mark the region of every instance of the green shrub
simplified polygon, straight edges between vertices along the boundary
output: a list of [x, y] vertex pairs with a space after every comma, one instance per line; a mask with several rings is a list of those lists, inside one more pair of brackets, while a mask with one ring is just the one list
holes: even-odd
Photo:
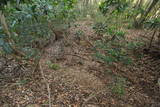
[[106, 33], [107, 29], [107, 25], [105, 23], [100, 22], [96, 23], [93, 27], [94, 31], [95, 29], [96, 34], [100, 35]]
[[128, 45], [126, 47], [131, 50], [134, 50], [144, 45], [144, 43], [140, 42], [136, 41], [138, 42], [135, 41], [133, 42], [129, 42], [125, 45]]
[[51, 61], [47, 61], [46, 63], [50, 69], [57, 70], [61, 69], [59, 68], [61, 67], [57, 64], [52, 63]]
[[112, 92], [121, 96], [123, 96], [125, 94], [126, 80], [125, 78], [120, 77], [116, 77], [115, 82], [115, 83], [111, 85], [111, 88]]
[[117, 35], [117, 37], [121, 38], [125, 38], [125, 32], [123, 31], [117, 31], [116, 30], [115, 35]]
[[78, 38], [82, 38], [80, 37], [84, 36], [84, 32], [81, 30], [77, 30], [79, 31], [76, 31], [75, 36]]
[[[76, 2], [76, 0], [60, 0], [56, 1], [46, 0], [42, 0], [26, 1], [26, 0], [22, 2], [20, 0], [20, 5], [19, 3], [17, 8], [16, 4], [17, 5], [15, 1], [11, 2], [9, 0], [6, 1], [11, 3], [4, 3], [0, 4], [1, 5], [3, 5], [2, 8], [4, 15], [5, 13], [6, 18], [5, 18], [8, 25], [9, 33], [10, 31], [11, 35], [9, 38], [9, 35], [5, 33], [4, 29], [3, 28], [1, 24], [0, 27], [0, 46], [4, 49], [2, 50], [9, 54], [13, 52], [14, 49], [11, 49], [14, 47], [26, 55], [25, 58], [29, 58], [33, 56], [37, 56], [34, 54], [38, 54], [37, 51], [36, 47], [32, 45], [37, 41], [42, 40], [42, 39], [47, 42], [53, 34], [52, 30], [60, 26], [58, 25], [63, 24], [63, 26], [69, 26], [72, 21], [74, 18], [74, 13], [73, 9], [74, 5]], [[9, 44], [8, 39], [12, 41], [14, 42]], [[55, 23], [53, 24], [50, 22], [58, 22], [57, 26]]]
[[[96, 48], [100, 49], [100, 51], [98, 51], [95, 53], [95, 57], [100, 60], [102, 60], [102, 61], [107, 63], [107, 64], [111, 65], [115, 62], [116, 63], [120, 63], [120, 62], [126, 65], [132, 64], [132, 60], [127, 54], [126, 46], [127, 42], [125, 40], [125, 34], [127, 34], [123, 31], [115, 29], [117, 28], [113, 26], [112, 27], [108, 27], [106, 31], [106, 34], [107, 32], [109, 37], [110, 35], [112, 39], [104, 41], [99, 41], [101, 40], [96, 41]], [[114, 40], [113, 38], [114, 37]]]
[[16, 85], [24, 85], [28, 83], [28, 80], [25, 79], [17, 81]]
[[111, 11], [113, 12], [111, 13], [116, 12], [117, 13], [124, 12], [127, 7], [128, 7], [130, 2], [126, 0], [105, 0], [103, 3], [102, 1], [99, 7], [100, 10], [104, 15], [111, 10], [112, 7], [115, 7], [115, 9]]
[[49, 68], [55, 70], [59, 70], [60, 68], [61, 67], [57, 64], [51, 64], [50, 63]]

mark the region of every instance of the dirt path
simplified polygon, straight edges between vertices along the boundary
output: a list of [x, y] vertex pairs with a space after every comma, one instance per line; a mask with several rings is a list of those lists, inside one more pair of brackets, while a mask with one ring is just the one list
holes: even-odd
[[[52, 92], [51, 94], [51, 98], [54, 106], [64, 106], [68, 105], [77, 106], [81, 106], [88, 102], [90, 99], [98, 93], [102, 92], [107, 89], [106, 88], [105, 84], [97, 77], [91, 73], [87, 72], [92, 66], [97, 67], [101, 65], [95, 61], [92, 61], [92, 57], [89, 55], [90, 51], [80, 45], [81, 42], [85, 43], [81, 45], [88, 45], [86, 41], [82, 39], [82, 41], [80, 40], [76, 41], [77, 39], [75, 35], [75, 33], [81, 30], [85, 29], [84, 31], [88, 29], [83, 28], [75, 29], [73, 29], [77, 31], [72, 31], [71, 27], [69, 38], [65, 37], [55, 42], [45, 49], [45, 52], [40, 61], [40, 65], [41, 65], [50, 86]], [[45, 63], [49, 61], [50, 61], [54, 64], [58, 65], [59, 69], [58, 70], [54, 70], [48, 67], [48, 64]], [[83, 27], [88, 27], [83, 25]], [[86, 34], [86, 32], [83, 33]]]

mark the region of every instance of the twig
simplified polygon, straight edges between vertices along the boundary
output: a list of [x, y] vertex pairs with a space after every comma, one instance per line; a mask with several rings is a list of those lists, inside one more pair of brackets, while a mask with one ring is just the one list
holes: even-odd
[[94, 98], [99, 94], [105, 92], [107, 88], [106, 88], [102, 90], [101, 90], [94, 94], [92, 94], [86, 99], [85, 100], [82, 105], [82, 107], [84, 107], [87, 102]]
[[52, 107], [51, 98], [51, 94], [49, 84], [46, 79], [44, 75], [44, 74], [41, 64], [39, 64], [40, 71], [43, 79], [46, 84], [48, 93], [49, 103], [49, 107]]
[[[68, 55], [77, 57], [81, 58], [85, 60], [90, 60], [88, 59], [83, 57], [77, 54], [72, 54], [69, 53], [65, 54], [62, 55]], [[59, 55], [57, 54], [51, 54], [54, 55]]]
[[88, 59], [80, 56], [76, 54], [66, 54], [64, 55], [68, 55], [75, 56], [81, 58], [85, 60], [89, 60]]

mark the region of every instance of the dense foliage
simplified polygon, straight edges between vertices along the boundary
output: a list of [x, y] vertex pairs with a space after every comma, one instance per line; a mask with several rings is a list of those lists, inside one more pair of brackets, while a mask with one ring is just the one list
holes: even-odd
[[9, 0], [3, 0], [0, 5], [1, 5], [1, 22], [3, 26], [0, 26], [0, 44], [3, 49], [5, 53], [13, 53], [14, 50], [13, 47], [20, 51], [27, 58], [37, 55], [38, 50], [37, 50], [39, 46], [35, 46], [37, 41], [43, 42], [39, 44], [41, 44], [45, 45], [45, 41], [48, 41], [50, 37], [55, 35], [54, 34], [53, 30], [60, 26], [60, 25], [65, 24], [62, 26], [69, 26], [71, 20], [74, 20], [74, 14], [73, 9], [76, 2], [76, 0], [25, 0], [15, 0], [17, 1]]
[[106, 0], [100, 4], [99, 8], [102, 13], [105, 14], [106, 14], [110, 9], [112, 13], [115, 12], [123, 12], [129, 4], [130, 2], [127, 1], [129, 0]]
[[[159, 24], [159, 12], [157, 11], [159, 2], [157, 1], [149, 2], [145, 3], [149, 6], [144, 6], [141, 1], [136, 1], [137, 5], [132, 2], [136, 0], [106, 0], [97, 2], [84, 0], [78, 2], [78, 3], [82, 5], [78, 5], [77, 4], [77, 0], [20, 0], [1, 0], [0, 4], [1, 6], [1, 20], [2, 26], [0, 26], [0, 45], [3, 49], [5, 53], [11, 53], [16, 50], [19, 50], [24, 56], [28, 58], [37, 55], [39, 50], [36, 45], [37, 41], [41, 41], [41, 44], [45, 45], [45, 41], [47, 41], [53, 36], [55, 36], [53, 30], [58, 28], [59, 29], [70, 27], [71, 22], [74, 22], [74, 20], [77, 16], [80, 17], [81, 12], [85, 13], [87, 17], [91, 16], [94, 19], [96, 19], [94, 29], [98, 35], [102, 35], [110, 32], [109, 36], [110, 35], [121, 35], [118, 29], [117, 32], [113, 32], [109, 29], [113, 26], [117, 29], [121, 26], [127, 24], [128, 28], [135, 26], [142, 26], [139, 24], [144, 24], [144, 27], [153, 28], [158, 28]], [[80, 10], [74, 9], [75, 6], [79, 7], [80, 6]], [[93, 9], [92, 7], [96, 8], [97, 4], [99, 6], [97, 10]], [[149, 12], [153, 10], [153, 13]], [[156, 15], [152, 14], [156, 12]], [[84, 9], [82, 12], [83, 7], [84, 5]]]

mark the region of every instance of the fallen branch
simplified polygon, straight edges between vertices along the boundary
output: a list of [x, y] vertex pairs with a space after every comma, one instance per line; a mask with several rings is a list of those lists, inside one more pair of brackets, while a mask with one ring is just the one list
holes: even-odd
[[[78, 57], [85, 60], [90, 60], [88, 59], [83, 57], [77, 54], [71, 54], [67, 53], [69, 54], [62, 54], [64, 55], [68, 55]], [[60, 55], [58, 54], [51, 54], [54, 55]]]
[[108, 88], [104, 88], [104, 89], [99, 91], [96, 93], [91, 94], [87, 99], [85, 99], [84, 103], [83, 101], [82, 107], [85, 107], [85, 104], [89, 101], [94, 98], [96, 98], [96, 96], [104, 92], [106, 92], [106, 89]]
[[49, 107], [52, 107], [51, 98], [51, 94], [49, 84], [46, 79], [44, 75], [44, 74], [41, 64], [39, 64], [40, 71], [43, 79], [47, 87], [48, 95], [49, 103]]
[[75, 56], [81, 58], [85, 60], [89, 60], [88, 59], [80, 56], [76, 54], [66, 54], [64, 55], [68, 55]]

